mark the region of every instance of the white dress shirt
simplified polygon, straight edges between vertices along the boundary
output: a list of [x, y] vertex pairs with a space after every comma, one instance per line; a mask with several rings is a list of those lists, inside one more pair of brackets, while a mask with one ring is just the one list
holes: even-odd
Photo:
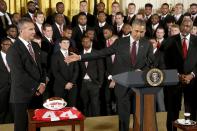
[[0, 16], [4, 16], [4, 14], [8, 22], [8, 25], [11, 25], [12, 23], [10, 16], [6, 13], [4, 13], [0, 12]]
[[6, 57], [6, 53], [5, 53], [1, 51], [1, 55], [6, 68], [7, 68], [8, 72], [10, 72], [10, 69], [7, 62]]
[[[85, 50], [83, 51], [85, 55], [86, 53], [91, 53], [92, 50], [92, 48], [89, 48], [88, 50]], [[85, 75], [84, 77], [85, 80], [90, 80], [90, 78], [87, 73]], [[86, 61], [85, 64], [86, 66], [88, 65], [88, 62]], [[87, 62], [87, 63], [86, 62]], [[87, 64], [87, 65], [86, 64]], [[86, 67], [87, 68], [87, 67]]]

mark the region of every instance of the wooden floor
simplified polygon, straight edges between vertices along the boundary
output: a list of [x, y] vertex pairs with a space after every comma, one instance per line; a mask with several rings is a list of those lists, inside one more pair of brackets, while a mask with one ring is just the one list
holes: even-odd
[[[85, 123], [85, 131], [118, 131], [118, 117], [116, 116], [104, 116], [100, 117], [92, 117], [86, 118]], [[166, 131], [165, 120], [166, 122], [166, 113], [164, 112], [160, 112], [162, 113], [157, 113], [158, 130], [161, 131]], [[68, 126], [58, 126], [56, 127], [50, 127], [42, 128], [41, 131], [71, 131], [71, 128]], [[13, 131], [13, 124], [3, 124], [1, 125], [0, 126], [0, 131]], [[131, 117], [130, 127], [132, 127], [132, 121], [133, 123], [132, 114]], [[77, 126], [76, 131], [79, 131], [79, 127], [78, 128]], [[182, 118], [182, 114], [184, 113], [181, 113], [180, 117]]]

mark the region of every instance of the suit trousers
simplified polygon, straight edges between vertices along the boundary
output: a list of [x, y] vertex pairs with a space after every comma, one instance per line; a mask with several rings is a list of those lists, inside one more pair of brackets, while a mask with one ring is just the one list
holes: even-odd
[[115, 93], [117, 100], [116, 98], [117, 102], [118, 111], [119, 121], [119, 131], [129, 131], [130, 116], [131, 108], [131, 99], [132, 93], [133, 91], [129, 88], [127, 88], [118, 84], [116, 84], [115, 89]]
[[89, 80], [84, 80], [82, 81], [82, 85], [81, 89], [80, 94], [83, 104], [82, 107], [83, 105], [83, 111], [86, 116], [96, 116], [100, 115], [100, 106], [99, 95], [100, 89], [98, 85]]

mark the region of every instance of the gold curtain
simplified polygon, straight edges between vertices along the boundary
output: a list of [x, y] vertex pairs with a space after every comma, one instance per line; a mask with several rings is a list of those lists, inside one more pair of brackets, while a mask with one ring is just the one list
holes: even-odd
[[[68, 16], [69, 16], [70, 20], [74, 14], [75, 16], [79, 11], [79, 4], [81, 0], [37, 0], [40, 10], [44, 12], [46, 16], [47, 15], [50, 14], [50, 13], [55, 11], [55, 6], [57, 2], [63, 2], [65, 5], [65, 10], [64, 14]], [[5, 0], [7, 4], [8, 9], [7, 11], [11, 13], [17, 12], [22, 14], [22, 15], [26, 13], [26, 5], [29, 0]], [[106, 6], [106, 10], [105, 11], [110, 14], [111, 12], [111, 6], [112, 2], [116, 1], [118, 2], [121, 0], [97, 0], [97, 4], [98, 3], [101, 1], [103, 1], [104, 2]], [[94, 9], [94, 0], [87, 0], [89, 8], [88, 9], [91, 14], [93, 13]]]

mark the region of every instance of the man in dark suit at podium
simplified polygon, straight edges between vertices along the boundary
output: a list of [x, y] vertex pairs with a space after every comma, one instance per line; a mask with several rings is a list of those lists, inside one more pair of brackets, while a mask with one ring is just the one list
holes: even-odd
[[[169, 45], [165, 52], [165, 61], [167, 69], [176, 69], [178, 70], [180, 82], [178, 86], [174, 87], [163, 88], [165, 89], [166, 108], [168, 112], [167, 115], [167, 127], [168, 131], [172, 131], [172, 126], [172, 122], [179, 118], [179, 111], [181, 108], [181, 104], [182, 92], [184, 95], [184, 100], [185, 112], [187, 112], [191, 113], [191, 118], [192, 120], [196, 120], [196, 113], [195, 109], [196, 101], [196, 87], [197, 65], [197, 59], [195, 58], [197, 55], [197, 43], [196, 45], [197, 40], [196, 36], [190, 34], [193, 25], [192, 24], [192, 20], [188, 20], [184, 19], [180, 27], [181, 33], [173, 36], [165, 42]], [[176, 131], [176, 129], [173, 130], [174, 131]]]
[[[132, 24], [131, 32], [131, 36], [129, 37], [119, 38], [121, 39], [116, 40], [114, 44], [107, 48], [105, 48], [97, 52], [94, 52], [89, 54], [79, 55], [73, 54], [72, 56], [65, 58], [65, 62], [70, 62], [79, 60], [83, 61], [101, 58], [114, 54], [115, 54], [114, 64], [112, 68], [112, 75], [114, 75], [129, 71], [142, 70], [146, 69], [149, 65], [148, 64], [147, 59], [153, 59], [153, 49], [151, 44], [147, 44], [150, 43], [145, 39], [140, 37], [145, 33], [146, 25], [146, 23], [142, 20], [140, 20], [136, 19]], [[119, 121], [119, 130], [122, 131], [129, 131], [130, 111], [130, 105], [131, 90], [128, 88], [124, 87], [121, 85], [117, 84], [115, 88], [115, 94], [117, 98], [118, 109]]]

